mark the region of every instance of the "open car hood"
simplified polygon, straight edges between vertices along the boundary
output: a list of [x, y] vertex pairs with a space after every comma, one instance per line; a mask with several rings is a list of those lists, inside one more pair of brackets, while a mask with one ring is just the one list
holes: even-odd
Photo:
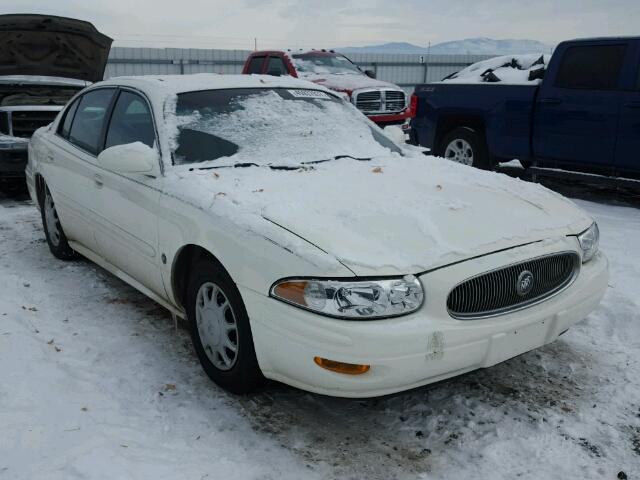
[[69, 18], [45, 15], [29, 14], [0, 15], [0, 75], [27, 75], [71, 78], [93, 82], [102, 80], [112, 41], [109, 37], [101, 33], [89, 22]]

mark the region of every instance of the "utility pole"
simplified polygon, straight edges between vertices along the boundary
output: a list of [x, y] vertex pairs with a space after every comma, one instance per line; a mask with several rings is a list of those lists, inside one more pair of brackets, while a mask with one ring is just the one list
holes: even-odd
[[254, 51], [257, 51], [257, 38], [254, 37]]

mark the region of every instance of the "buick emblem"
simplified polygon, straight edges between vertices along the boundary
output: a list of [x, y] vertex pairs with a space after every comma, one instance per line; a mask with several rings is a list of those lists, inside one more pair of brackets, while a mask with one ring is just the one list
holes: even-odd
[[523, 270], [520, 274], [517, 281], [516, 288], [517, 292], [519, 296], [524, 296], [528, 294], [532, 289], [534, 285], [534, 277], [532, 273], [527, 270]]

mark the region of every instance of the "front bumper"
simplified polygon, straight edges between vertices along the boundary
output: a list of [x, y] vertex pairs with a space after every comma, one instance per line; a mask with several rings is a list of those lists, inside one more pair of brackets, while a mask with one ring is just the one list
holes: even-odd
[[27, 152], [27, 144], [18, 144], [14, 146], [6, 147], [0, 144], [0, 178], [25, 178], [25, 168], [27, 164], [28, 157]]
[[404, 111], [399, 113], [393, 114], [388, 114], [368, 115], [367, 114], [368, 118], [378, 125], [382, 127], [390, 125], [401, 125], [405, 123], [406, 119], [410, 118], [410, 114], [408, 110]]
[[[480, 320], [455, 320], [446, 313], [445, 297], [457, 282], [472, 275], [546, 253], [539, 247], [533, 255], [529, 246], [490, 255], [425, 274], [420, 277], [426, 292], [426, 302], [419, 311], [405, 317], [373, 321], [346, 321], [322, 317], [283, 303], [248, 289], [240, 287], [249, 315], [258, 362], [265, 376], [308, 391], [340, 397], [370, 397], [388, 394], [424, 385], [480, 368], [491, 366], [554, 341], [561, 333], [593, 311], [606, 291], [608, 279], [608, 262], [602, 253], [584, 265], [572, 285], [557, 295], [537, 305], [512, 313]], [[354, 376], [331, 372], [318, 367], [313, 360], [315, 356], [348, 363], [372, 365], [368, 373]], [[570, 237], [565, 240], [576, 249], [577, 239]]]

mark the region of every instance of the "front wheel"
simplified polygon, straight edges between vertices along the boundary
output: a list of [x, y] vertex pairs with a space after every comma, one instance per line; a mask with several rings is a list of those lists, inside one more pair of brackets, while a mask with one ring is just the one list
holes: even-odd
[[460, 163], [482, 169], [488, 170], [492, 168], [485, 142], [484, 136], [471, 128], [463, 127], [457, 128], [446, 135], [442, 141], [438, 154], [447, 159]]
[[250, 393], [261, 385], [263, 378], [257, 362], [248, 316], [238, 289], [230, 277], [219, 263], [208, 259], [202, 259], [194, 266], [187, 292], [187, 312], [193, 344], [202, 366], [207, 374], [216, 384], [236, 394]]
[[46, 239], [51, 252], [56, 257], [62, 260], [71, 260], [77, 258], [77, 253], [69, 246], [67, 238], [63, 230], [51, 193], [45, 184], [42, 201], [41, 210], [42, 221]]

